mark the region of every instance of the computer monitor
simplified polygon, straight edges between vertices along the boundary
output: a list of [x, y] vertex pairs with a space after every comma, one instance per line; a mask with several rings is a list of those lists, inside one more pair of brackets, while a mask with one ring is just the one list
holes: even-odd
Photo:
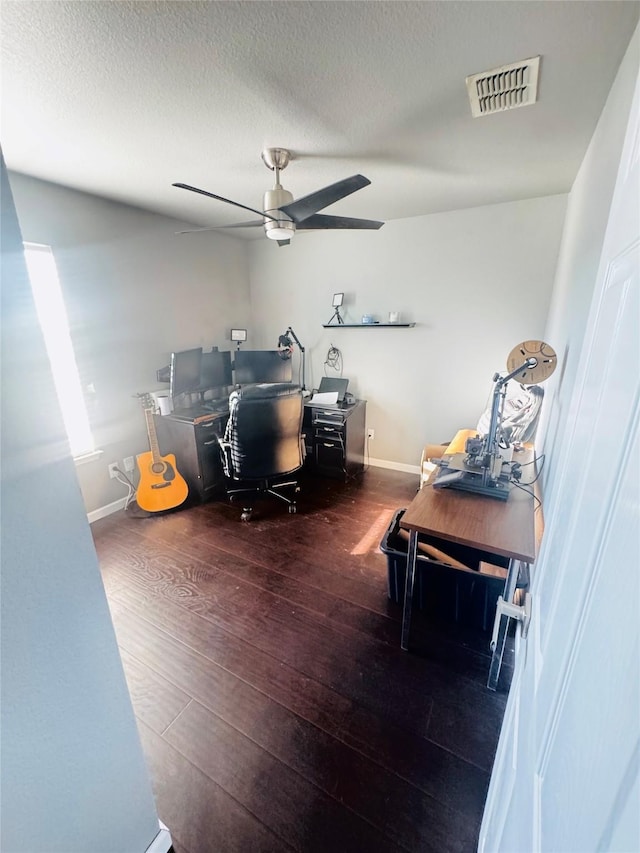
[[232, 385], [233, 383], [231, 359], [231, 351], [222, 351], [214, 350], [202, 354], [200, 373], [200, 391], [205, 391]]
[[196, 392], [200, 390], [202, 347], [172, 353], [170, 368], [170, 395], [174, 399], [183, 394]]
[[235, 352], [234, 361], [235, 382], [240, 385], [262, 383], [292, 382], [292, 372], [291, 359], [283, 359], [278, 350], [268, 351], [255, 351], [239, 350]]

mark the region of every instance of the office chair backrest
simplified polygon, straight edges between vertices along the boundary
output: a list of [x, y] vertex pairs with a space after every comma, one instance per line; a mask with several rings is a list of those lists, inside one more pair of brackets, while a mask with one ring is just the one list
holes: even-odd
[[300, 386], [289, 383], [275, 383], [251, 386], [232, 392], [229, 399], [230, 416], [225, 438], [229, 441], [233, 475], [235, 479], [259, 479], [292, 472], [300, 468], [303, 462], [301, 433], [303, 412], [303, 398]]

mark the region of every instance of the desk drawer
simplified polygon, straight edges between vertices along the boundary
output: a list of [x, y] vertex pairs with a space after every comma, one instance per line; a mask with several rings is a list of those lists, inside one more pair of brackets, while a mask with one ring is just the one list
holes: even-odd
[[196, 441], [199, 445], [203, 445], [209, 442], [215, 437], [221, 435], [222, 431], [222, 421], [217, 419], [198, 423], [194, 428]]
[[332, 410], [317, 410], [313, 409], [312, 422], [314, 426], [330, 425], [341, 427], [344, 425], [346, 418], [344, 412]]
[[344, 443], [344, 438], [345, 432], [344, 428], [336, 425], [330, 425], [314, 424], [314, 437], [315, 441], [320, 442], [324, 440], [332, 440]]
[[333, 471], [341, 471], [344, 469], [345, 459], [344, 442], [339, 438], [327, 437], [317, 437], [315, 443], [315, 463], [320, 468], [329, 469]]

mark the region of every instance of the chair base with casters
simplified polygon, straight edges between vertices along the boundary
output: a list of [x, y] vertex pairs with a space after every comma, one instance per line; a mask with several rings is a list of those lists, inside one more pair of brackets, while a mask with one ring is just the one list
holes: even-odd
[[[295, 474], [301, 469], [304, 459], [304, 438], [302, 434], [302, 422], [303, 402], [301, 388], [290, 383], [274, 383], [246, 387], [232, 392], [229, 399], [230, 414], [224, 438], [219, 442], [227, 484], [226, 493], [232, 501], [243, 496], [245, 503], [241, 517], [242, 521], [249, 521], [253, 511], [252, 501], [248, 496], [271, 495], [286, 503], [291, 514], [296, 512], [295, 495], [300, 491]], [[282, 492], [292, 488], [293, 498]]]
[[[279, 483], [264, 481], [255, 484], [237, 488], [233, 488], [227, 489], [227, 495], [232, 502], [241, 498], [241, 496], [247, 496], [243, 498], [243, 509], [241, 515], [241, 521], [248, 521], [252, 518], [254, 500], [249, 500], [248, 495], [254, 495], [257, 497], [264, 495], [270, 495], [282, 501], [287, 504], [289, 513], [293, 514], [297, 512], [296, 499], [297, 494], [300, 492], [300, 488], [296, 480], [289, 480]], [[293, 497], [289, 497], [277, 490], [293, 487]]]

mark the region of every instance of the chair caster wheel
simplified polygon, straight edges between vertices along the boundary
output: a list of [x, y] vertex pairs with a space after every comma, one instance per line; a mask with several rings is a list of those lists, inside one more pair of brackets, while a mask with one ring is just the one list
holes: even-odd
[[245, 508], [241, 514], [241, 520], [245, 522], [249, 521], [251, 518], [252, 514], [251, 510], [246, 510]]
[[291, 506], [290, 504], [288, 510], [290, 514], [294, 514], [298, 511], [297, 510], [296, 506], [292, 504]]

